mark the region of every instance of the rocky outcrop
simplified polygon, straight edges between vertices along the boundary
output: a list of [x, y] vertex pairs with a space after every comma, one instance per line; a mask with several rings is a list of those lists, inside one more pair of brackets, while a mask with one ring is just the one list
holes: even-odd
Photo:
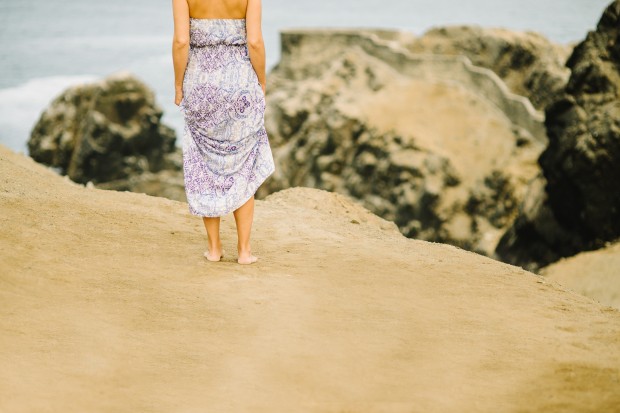
[[422, 36], [406, 38], [403, 44], [413, 53], [429, 53], [441, 55], [465, 55], [477, 66], [490, 69], [500, 77], [513, 93], [527, 97], [537, 109], [542, 110], [562, 94], [571, 72], [564, 66], [572, 48], [568, 46], [554, 44], [540, 34], [529, 32], [519, 32], [496, 28], [485, 28], [474, 26], [451, 26], [431, 29]]
[[[514, 126], [522, 129], [521, 133], [529, 134], [542, 142], [546, 142], [543, 114], [534, 108], [526, 97], [513, 93], [497, 74], [488, 68], [474, 65], [465, 54], [447, 55], [435, 55], [431, 53], [412, 53], [406, 49], [411, 40], [411, 35], [401, 32], [358, 30], [288, 30], [281, 33], [282, 45], [282, 56], [276, 71], [289, 79], [298, 81], [313, 77], [325, 69], [327, 65], [342, 58], [342, 52], [349, 50], [359, 51], [382, 62], [400, 74], [412, 78], [429, 81], [439, 81], [452, 84], [457, 84], [480, 95], [501, 110]], [[369, 85], [373, 90], [378, 85]]]
[[[186, 196], [184, 188], [184, 179], [182, 171], [182, 166], [172, 168], [153, 173], [148, 172], [132, 175], [127, 178], [97, 184], [96, 187], [102, 189], [143, 193], [148, 195], [162, 197], [178, 201], [186, 202]], [[176, 163], [180, 163], [182, 154], [169, 157], [172, 162]]]
[[540, 163], [548, 183], [547, 190], [550, 205], [561, 225], [583, 234], [585, 242], [607, 241], [620, 236], [620, 35], [620, 1], [616, 1], [605, 12], [599, 23], [596, 31], [589, 34], [585, 41], [576, 47], [567, 64], [572, 74], [564, 97], [548, 107], [546, 124], [549, 136], [549, 145], [540, 158]]
[[444, 242], [490, 255], [500, 238], [516, 217], [518, 206], [524, 198], [526, 186], [540, 172], [536, 162], [546, 140], [541, 114], [537, 112], [526, 98], [511, 93], [499, 77], [490, 70], [472, 65], [465, 56], [414, 55], [402, 47], [403, 41], [399, 32], [337, 31], [287, 31], [282, 34], [283, 58], [269, 76], [267, 126], [277, 165], [275, 173], [260, 191], [262, 195], [291, 186], [306, 186], [325, 189], [353, 196], [375, 213], [396, 223], [403, 234], [421, 239]]
[[139, 80], [126, 73], [119, 73], [98, 82], [71, 87], [54, 100], [43, 113], [32, 131], [28, 145], [30, 156], [38, 162], [54, 167], [74, 181], [81, 183], [99, 183], [123, 179], [145, 172], [156, 172], [166, 169], [175, 169], [176, 161], [169, 157], [179, 157], [175, 151], [175, 133], [171, 128], [161, 123], [162, 109], [156, 104], [153, 92]]
[[523, 208], [521, 215], [499, 245], [498, 256], [504, 260], [526, 266], [535, 267], [581, 251], [599, 248], [609, 241], [620, 237], [620, 156], [620, 1], [616, 0], [606, 9], [595, 31], [589, 33], [586, 39], [575, 48], [567, 63], [571, 75], [565, 93], [546, 109], [546, 116], [549, 144], [539, 159], [544, 176], [540, 178], [539, 188]]

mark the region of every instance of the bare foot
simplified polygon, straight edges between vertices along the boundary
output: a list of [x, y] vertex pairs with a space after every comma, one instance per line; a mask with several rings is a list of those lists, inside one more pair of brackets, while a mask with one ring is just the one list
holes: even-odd
[[221, 259], [224, 255], [224, 250], [220, 250], [222, 251], [218, 254], [217, 251], [213, 251], [216, 253], [212, 253], [208, 250], [206, 251], [205, 251], [203, 255], [208, 261], [217, 262], [221, 260]]
[[246, 253], [244, 254], [240, 254], [238, 259], [238, 263], [241, 264], [250, 264], [254, 263], [258, 261], [258, 257], [255, 256], [250, 253]]

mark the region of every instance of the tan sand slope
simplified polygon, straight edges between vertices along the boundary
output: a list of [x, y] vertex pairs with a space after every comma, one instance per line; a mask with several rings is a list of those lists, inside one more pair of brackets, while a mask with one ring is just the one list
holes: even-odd
[[252, 266], [236, 265], [233, 215], [223, 218], [224, 248], [229, 254], [223, 263], [209, 263], [201, 256], [206, 244], [200, 220], [189, 215], [185, 204], [138, 194], [87, 189], [63, 180], [30, 160], [0, 147], [0, 285], [0, 412], [568, 412], [612, 412], [620, 410], [620, 312], [512, 266], [450, 246], [406, 239], [390, 224], [373, 217], [343, 197], [319, 190], [294, 188], [277, 193], [257, 203], [253, 248], [262, 261]]
[[598, 301], [602, 304], [611, 306], [620, 309], [620, 241], [605, 248], [593, 251], [584, 252], [572, 257], [562, 259], [555, 263], [541, 269], [540, 273], [548, 279], [554, 280], [566, 287], [574, 291], [592, 298]]

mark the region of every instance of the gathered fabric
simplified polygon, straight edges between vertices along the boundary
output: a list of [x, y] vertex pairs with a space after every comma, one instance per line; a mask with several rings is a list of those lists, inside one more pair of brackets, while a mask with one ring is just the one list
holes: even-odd
[[250, 199], [263, 182], [275, 171], [275, 165], [264, 124], [265, 96], [249, 58], [245, 19], [192, 19], [190, 21], [190, 45], [188, 62], [183, 81], [183, 98], [180, 105], [185, 121], [183, 141], [183, 163], [185, 190], [190, 212], [195, 215], [215, 217], [224, 215], [237, 209]]

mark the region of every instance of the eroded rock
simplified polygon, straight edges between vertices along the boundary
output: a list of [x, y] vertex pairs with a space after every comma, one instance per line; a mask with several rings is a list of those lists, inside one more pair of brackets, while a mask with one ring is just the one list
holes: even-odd
[[[448, 243], [486, 254], [492, 254], [499, 239], [516, 217], [528, 183], [540, 172], [536, 160], [544, 146], [538, 132], [529, 131], [523, 125], [537, 125], [536, 113], [523, 105], [524, 98], [512, 96], [499, 78], [482, 69], [473, 69], [458, 59], [426, 59], [408, 55], [398, 34], [390, 35], [386, 32], [314, 31], [294, 31], [283, 34], [283, 59], [271, 73], [266, 123], [277, 166], [274, 174], [259, 191], [262, 195], [292, 186], [316, 187], [352, 196], [377, 215], [395, 222], [405, 236]], [[474, 89], [471, 73], [486, 78], [483, 89]], [[439, 69], [447, 78], [436, 78]], [[484, 98], [486, 91], [494, 102]], [[531, 123], [525, 117], [532, 113]], [[504, 113], [499, 107], [510, 109]]]
[[166, 169], [175, 169], [174, 162], [169, 162], [167, 156], [175, 151], [175, 133], [171, 128], [161, 123], [162, 109], [156, 104], [153, 92], [143, 83], [130, 74], [120, 73], [97, 82], [71, 87], [54, 100], [43, 113], [32, 131], [28, 145], [30, 156], [38, 162], [54, 167], [74, 181], [85, 184], [91, 180], [94, 184], [128, 178], [144, 172], [154, 173]]
[[538, 159], [545, 177], [540, 177], [544, 190], [534, 192], [515, 224], [500, 243], [498, 250], [499, 257], [507, 261], [534, 268], [581, 251], [595, 249], [620, 236], [620, 6], [620, 1], [616, 0], [605, 11], [595, 31], [589, 33], [586, 39], [576, 47], [567, 62], [571, 75], [565, 92], [546, 109], [546, 125], [550, 143]]
[[571, 47], [553, 43], [540, 34], [532, 32], [520, 32], [497, 28], [485, 28], [474, 26], [449, 26], [431, 29], [422, 36], [410, 39], [406, 44], [409, 50], [416, 53], [430, 53], [442, 55], [450, 55], [461, 54], [466, 56], [477, 66], [488, 68], [498, 75], [514, 93], [527, 97], [537, 109], [542, 110], [561, 95], [568, 80], [570, 73], [565, 63], [571, 51]]

